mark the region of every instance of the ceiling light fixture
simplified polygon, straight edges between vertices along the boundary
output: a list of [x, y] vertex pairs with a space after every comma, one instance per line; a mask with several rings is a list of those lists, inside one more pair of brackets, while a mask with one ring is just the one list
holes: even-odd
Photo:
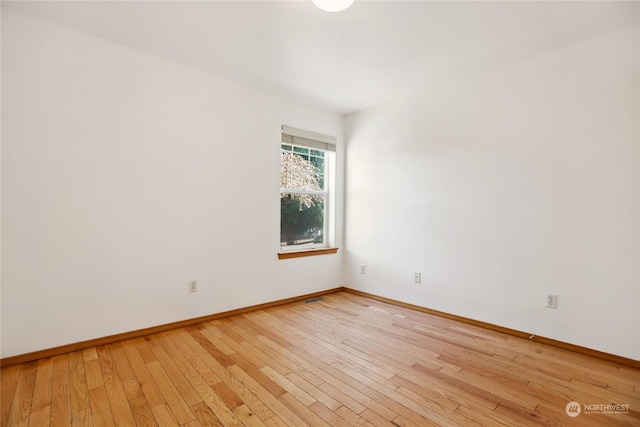
[[319, 8], [325, 11], [332, 12], [336, 12], [344, 10], [351, 6], [354, 2], [354, 0], [312, 0], [315, 5]]

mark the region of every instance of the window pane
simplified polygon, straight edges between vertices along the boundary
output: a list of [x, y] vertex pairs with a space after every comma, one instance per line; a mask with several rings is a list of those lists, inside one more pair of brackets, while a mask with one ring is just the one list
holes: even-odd
[[317, 168], [320, 173], [324, 173], [324, 158], [312, 157], [309, 159], [312, 164]]
[[300, 147], [294, 146], [293, 149], [293, 151], [297, 153], [304, 154], [308, 155], [309, 153], [309, 149], [307, 148]]
[[285, 144], [281, 145], [282, 150], [287, 151], [292, 151], [292, 146], [290, 145], [283, 145]]
[[286, 193], [281, 195], [281, 246], [290, 246], [317, 243], [324, 243], [324, 238], [323, 232], [324, 226], [324, 197], [315, 195], [305, 195]]
[[324, 158], [324, 152], [322, 151], [315, 150], [311, 150], [311, 155], [319, 157]]
[[319, 170], [308, 157], [295, 154], [290, 152], [281, 151], [281, 188], [285, 188], [299, 190], [315, 190], [317, 191], [324, 190], [324, 181], [322, 177], [323, 170]]

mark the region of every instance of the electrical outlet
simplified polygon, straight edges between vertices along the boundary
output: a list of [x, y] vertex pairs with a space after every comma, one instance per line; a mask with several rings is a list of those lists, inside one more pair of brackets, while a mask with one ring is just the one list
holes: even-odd
[[197, 281], [193, 280], [189, 281], [189, 292], [197, 292]]
[[419, 272], [414, 272], [414, 283], [420, 283], [421, 281], [421, 273]]
[[360, 267], [360, 274], [366, 274], [366, 266], [365, 264], [361, 264]]
[[545, 296], [545, 307], [557, 309], [558, 305], [558, 295], [556, 294], [546, 293]]

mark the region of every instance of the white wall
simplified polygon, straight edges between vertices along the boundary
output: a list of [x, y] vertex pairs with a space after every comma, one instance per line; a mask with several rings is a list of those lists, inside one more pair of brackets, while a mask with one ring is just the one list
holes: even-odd
[[[344, 269], [339, 255], [278, 261], [279, 208], [278, 197], [279, 128], [281, 123], [338, 136], [342, 152], [342, 118], [188, 67], [2, 9], [2, 357], [176, 321], [344, 285], [396, 299], [640, 360], [640, 197], [638, 28], [622, 31], [513, 64], [502, 65], [473, 77], [388, 106], [347, 117], [348, 240], [342, 242], [342, 184], [338, 184], [337, 233], [341, 253], [348, 244]], [[545, 292], [558, 292], [560, 307], [553, 311], [542, 306]], [[200, 291], [193, 295], [185, 291], [189, 279], [198, 279]], [[423, 284], [412, 284], [413, 271], [422, 271]], [[367, 275], [358, 274], [361, 262], [367, 264]]]
[[[341, 159], [343, 117], [257, 91], [251, 87], [4, 9], [2, 15], [2, 358], [19, 354], [342, 286], [340, 254], [278, 261], [279, 237], [279, 162], [280, 126], [284, 124], [338, 136], [338, 153]], [[338, 182], [337, 228], [338, 246], [342, 239], [342, 182]], [[187, 293], [187, 282], [198, 279], [199, 292]]]
[[[637, 26], [511, 64], [498, 65], [477, 75], [387, 106], [349, 116], [346, 123], [347, 159], [345, 286], [418, 305], [640, 360], [639, 193], [639, 116], [639, 36]], [[545, 291], [559, 294], [558, 310], [543, 307]], [[422, 271], [422, 284], [413, 284], [413, 271]], [[359, 274], [359, 264], [367, 264], [366, 275]]]

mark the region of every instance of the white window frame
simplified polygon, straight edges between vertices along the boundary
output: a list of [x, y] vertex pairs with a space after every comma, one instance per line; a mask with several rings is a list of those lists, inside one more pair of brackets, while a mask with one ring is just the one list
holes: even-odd
[[279, 241], [280, 253], [291, 252], [306, 251], [311, 250], [329, 248], [334, 245], [334, 217], [335, 172], [336, 138], [330, 136], [282, 125], [282, 132], [281, 145], [289, 145], [293, 147], [305, 148], [324, 152], [324, 190], [320, 191], [312, 190], [303, 190], [280, 187], [280, 194], [302, 194], [319, 195], [323, 196], [323, 205], [324, 209], [323, 216], [323, 243], [310, 243], [297, 245], [285, 246]]

